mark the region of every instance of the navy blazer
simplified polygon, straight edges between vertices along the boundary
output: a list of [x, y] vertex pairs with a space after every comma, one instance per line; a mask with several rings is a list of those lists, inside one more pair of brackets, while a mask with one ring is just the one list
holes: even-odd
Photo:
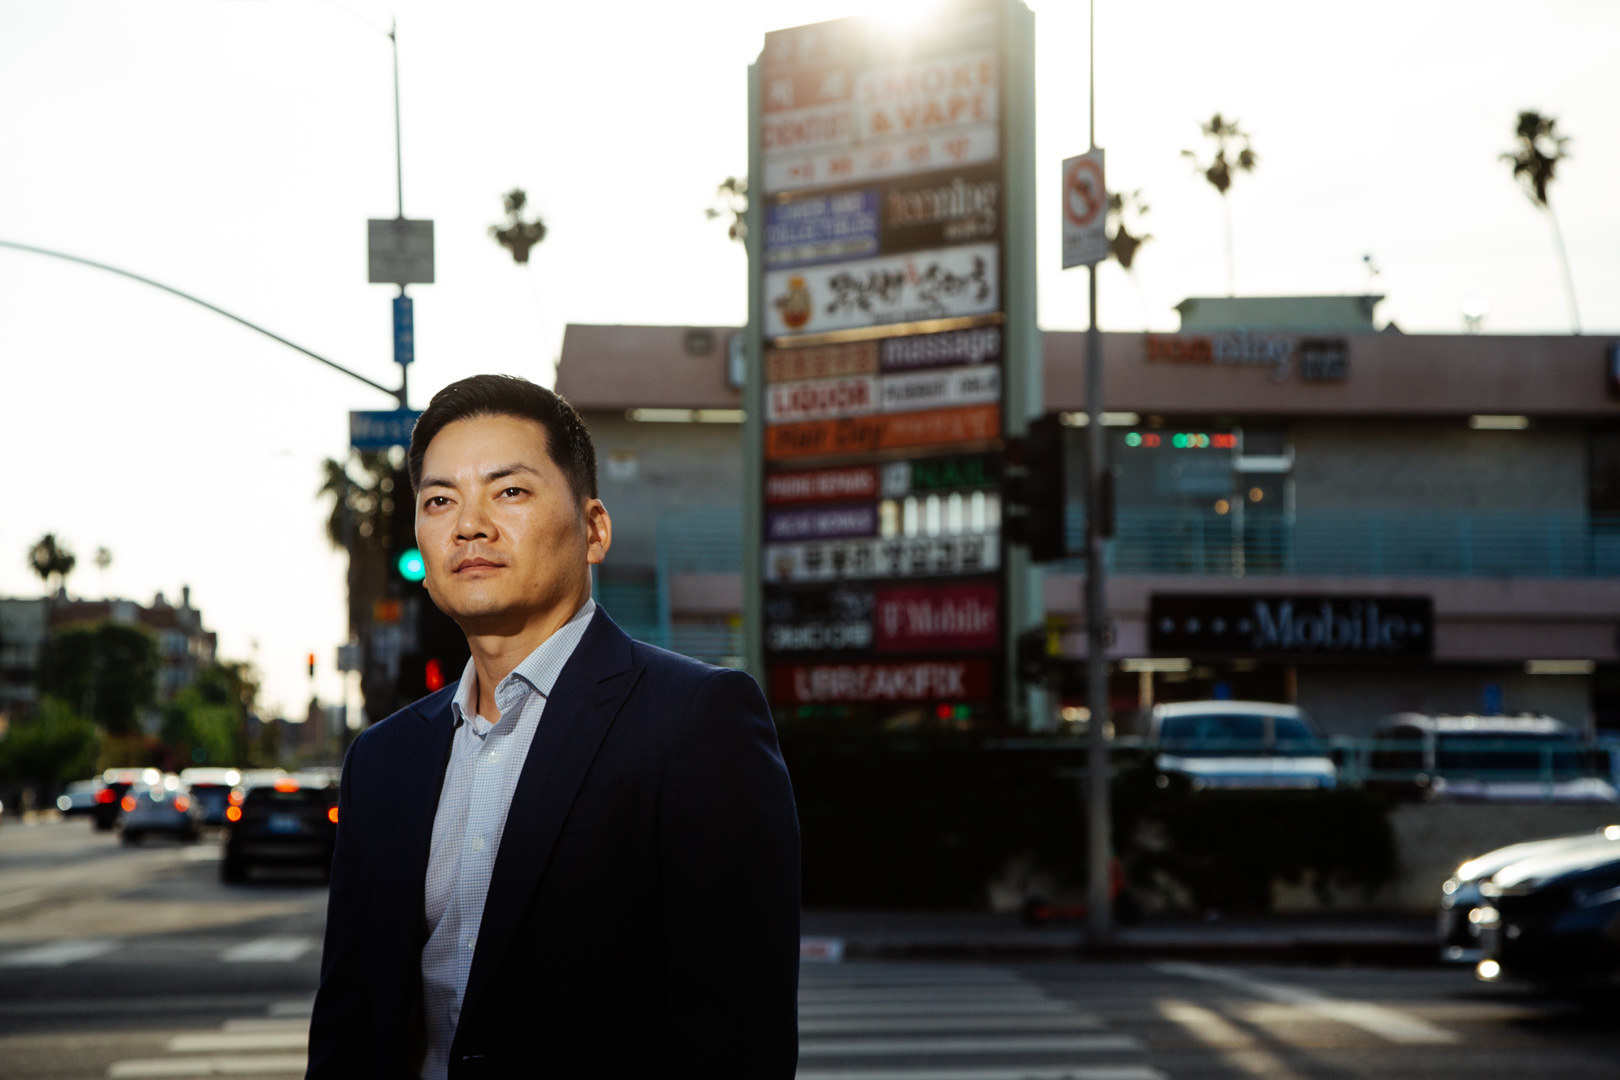
[[[599, 609], [553, 687], [518, 782], [496, 859], [450, 1061], [452, 1080], [480, 1077], [790, 1079], [796, 1070], [799, 907], [799, 836], [794, 802], [767, 705], [753, 679], [631, 640]], [[454, 683], [360, 733], [345, 758], [320, 986], [310, 1030], [309, 1080], [415, 1078], [424, 1044], [419, 960], [427, 937], [424, 900], [431, 833], [452, 736]]]

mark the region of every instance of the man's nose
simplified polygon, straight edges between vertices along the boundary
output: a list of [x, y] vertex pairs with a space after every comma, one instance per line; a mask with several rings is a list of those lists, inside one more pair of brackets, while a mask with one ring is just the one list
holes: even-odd
[[489, 539], [493, 530], [491, 520], [482, 506], [470, 500], [463, 504], [457, 522], [457, 540], [468, 541], [476, 539]]

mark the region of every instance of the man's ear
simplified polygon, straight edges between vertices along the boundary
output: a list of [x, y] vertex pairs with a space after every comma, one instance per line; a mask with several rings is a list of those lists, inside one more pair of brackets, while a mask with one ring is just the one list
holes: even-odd
[[612, 526], [610, 517], [604, 504], [598, 499], [592, 498], [585, 501], [582, 514], [586, 529], [587, 545], [587, 562], [592, 565], [597, 565], [603, 562], [611, 545]]

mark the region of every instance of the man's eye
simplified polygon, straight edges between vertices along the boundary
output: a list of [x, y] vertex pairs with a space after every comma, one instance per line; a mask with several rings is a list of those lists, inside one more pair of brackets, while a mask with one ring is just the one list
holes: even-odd
[[516, 496], [524, 494], [525, 490], [519, 487], [514, 487], [505, 488], [501, 493], [502, 496]]
[[424, 506], [428, 508], [434, 508], [448, 504], [448, 499], [443, 496], [431, 496], [425, 500]]

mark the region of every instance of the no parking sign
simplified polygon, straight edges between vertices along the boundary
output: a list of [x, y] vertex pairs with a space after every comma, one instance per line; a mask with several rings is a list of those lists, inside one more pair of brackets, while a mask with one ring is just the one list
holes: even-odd
[[1062, 228], [1063, 268], [1095, 264], [1107, 258], [1109, 249], [1105, 226], [1106, 222], [1107, 192], [1104, 175], [1104, 151], [1095, 148], [1089, 153], [1065, 159], [1063, 163], [1063, 209]]

